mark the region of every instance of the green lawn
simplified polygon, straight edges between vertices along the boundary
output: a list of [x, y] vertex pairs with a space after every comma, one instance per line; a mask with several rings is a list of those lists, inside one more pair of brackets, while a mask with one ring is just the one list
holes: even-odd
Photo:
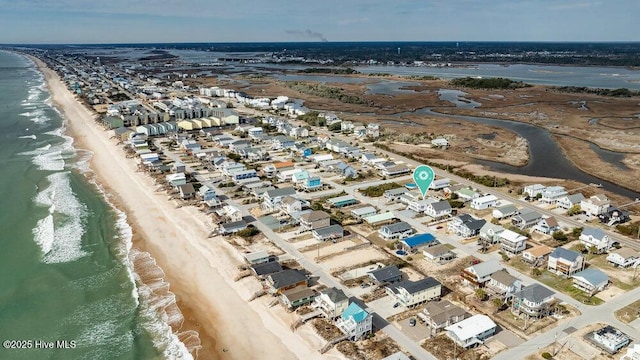
[[579, 301], [584, 304], [597, 306], [603, 303], [603, 300], [595, 296], [590, 296], [584, 292], [572, 286], [572, 278], [565, 278], [556, 275], [546, 270], [543, 270], [541, 275], [535, 278], [539, 281], [548, 286], [564, 293]]

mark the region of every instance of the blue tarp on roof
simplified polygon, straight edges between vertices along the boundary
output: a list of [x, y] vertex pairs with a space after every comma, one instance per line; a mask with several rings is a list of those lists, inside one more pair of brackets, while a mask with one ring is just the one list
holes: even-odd
[[425, 234], [421, 234], [410, 237], [403, 240], [402, 241], [408, 246], [413, 248], [419, 246], [430, 243], [436, 240], [434, 236], [432, 234], [428, 233], [423, 233]]

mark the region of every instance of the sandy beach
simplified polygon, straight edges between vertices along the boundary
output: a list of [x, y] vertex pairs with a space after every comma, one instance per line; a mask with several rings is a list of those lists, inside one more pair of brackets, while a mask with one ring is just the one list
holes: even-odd
[[247, 302], [257, 284], [256, 280], [234, 282], [238, 264], [243, 260], [231, 245], [219, 238], [207, 238], [212, 228], [207, 217], [193, 207], [176, 208], [175, 203], [167, 200], [165, 192], [156, 192], [151, 178], [137, 171], [135, 159], [127, 159], [122, 150], [94, 120], [94, 113], [77, 101], [74, 96], [63, 84], [56, 73], [39, 60], [31, 57], [44, 74], [54, 102], [67, 120], [68, 132], [75, 140], [75, 147], [92, 151], [91, 167], [96, 178], [116, 205], [126, 213], [134, 232], [133, 247], [142, 251], [148, 251], [163, 270], [186, 320], [179, 331], [192, 330], [198, 331], [203, 346], [197, 355], [201, 359], [248, 359], [255, 358], [278, 359], [310, 359], [345, 358], [334, 350], [322, 356], [317, 350], [324, 342], [314, 333], [305, 329], [294, 332], [290, 331], [286, 312], [279, 308], [268, 308], [268, 298]]

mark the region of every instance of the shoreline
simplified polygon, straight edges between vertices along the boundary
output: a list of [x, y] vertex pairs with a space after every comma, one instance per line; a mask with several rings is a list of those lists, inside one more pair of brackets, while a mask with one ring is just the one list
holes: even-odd
[[323, 358], [312, 344], [313, 340], [302, 334], [290, 332], [288, 324], [278, 317], [277, 310], [269, 310], [264, 301], [246, 302], [252, 291], [247, 286], [233, 281], [240, 258], [226, 241], [219, 238], [207, 238], [210, 231], [210, 219], [193, 207], [176, 208], [174, 203], [167, 200], [166, 193], [156, 193], [152, 178], [136, 172], [136, 160], [126, 158], [121, 150], [103, 129], [94, 120], [95, 114], [84, 105], [64, 86], [56, 72], [49, 68], [39, 59], [30, 56], [44, 76], [54, 102], [64, 115], [69, 135], [73, 137], [78, 148], [93, 151], [90, 164], [97, 181], [113, 199], [114, 205], [126, 214], [133, 231], [132, 248], [150, 253], [163, 271], [183, 315], [184, 320], [180, 331], [194, 330], [199, 332], [203, 348], [197, 353], [200, 359], [247, 359], [258, 355], [282, 359], [313, 358]]

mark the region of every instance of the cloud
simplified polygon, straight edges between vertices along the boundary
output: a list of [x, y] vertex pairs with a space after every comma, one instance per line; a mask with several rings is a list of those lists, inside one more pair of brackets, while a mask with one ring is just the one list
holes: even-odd
[[306, 29], [307, 30], [285, 30], [285, 34], [286, 33], [290, 35], [301, 37], [307, 39], [315, 39], [319, 40], [323, 42], [327, 42], [328, 41], [324, 35], [323, 34]]

